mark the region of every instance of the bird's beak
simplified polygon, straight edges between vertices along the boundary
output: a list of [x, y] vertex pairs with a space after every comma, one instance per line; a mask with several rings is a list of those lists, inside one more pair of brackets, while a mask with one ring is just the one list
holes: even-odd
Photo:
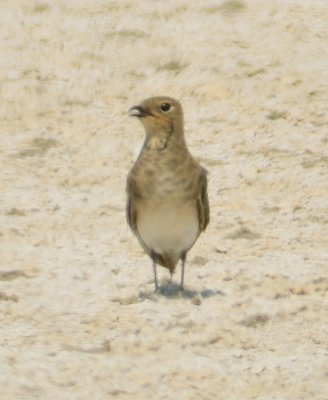
[[131, 107], [129, 111], [129, 115], [132, 116], [141, 118], [147, 116], [149, 113], [144, 109], [140, 106], [139, 105]]

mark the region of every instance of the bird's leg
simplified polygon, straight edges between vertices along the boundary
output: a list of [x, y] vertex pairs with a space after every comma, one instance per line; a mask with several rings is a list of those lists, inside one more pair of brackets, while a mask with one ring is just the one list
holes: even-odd
[[184, 270], [186, 259], [186, 253], [184, 252], [181, 257], [181, 277], [180, 286], [181, 290], [184, 290]]
[[155, 287], [155, 291], [157, 291], [158, 287], [157, 274], [156, 265], [155, 256], [154, 252], [151, 252], [151, 256], [153, 263], [153, 267], [154, 279]]

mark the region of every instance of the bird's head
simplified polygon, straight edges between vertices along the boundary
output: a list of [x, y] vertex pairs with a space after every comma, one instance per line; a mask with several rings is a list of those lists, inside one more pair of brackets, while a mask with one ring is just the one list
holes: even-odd
[[183, 115], [182, 108], [179, 102], [171, 97], [155, 97], [147, 98], [138, 105], [131, 107], [129, 111], [130, 116], [137, 117], [145, 128], [147, 139], [153, 148], [154, 147], [162, 148], [166, 147], [168, 141], [173, 134], [177, 139], [180, 135], [183, 139]]

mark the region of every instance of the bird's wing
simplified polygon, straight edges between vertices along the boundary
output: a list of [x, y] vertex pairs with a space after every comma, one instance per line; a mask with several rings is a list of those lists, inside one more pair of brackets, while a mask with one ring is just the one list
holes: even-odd
[[[137, 224], [138, 215], [136, 207], [136, 202], [139, 197], [140, 200], [140, 196], [134, 180], [132, 174], [130, 173], [127, 179], [126, 191], [127, 195], [126, 208], [126, 216], [128, 224], [135, 235], [138, 239], [141, 245], [147, 254], [152, 257], [152, 252], [150, 248], [146, 244], [143, 240], [138, 231]], [[157, 262], [164, 266], [164, 260], [155, 258]]]
[[134, 185], [132, 177], [129, 175], [127, 179], [126, 191], [127, 195], [126, 208], [126, 215], [127, 221], [132, 231], [135, 233], [137, 232], [137, 214], [136, 210], [134, 206], [133, 195], [134, 190], [133, 189]]
[[207, 171], [203, 168], [199, 179], [199, 195], [197, 200], [197, 204], [199, 219], [199, 225], [200, 231], [204, 231], [206, 228], [210, 220], [210, 211], [208, 195], [207, 190]]

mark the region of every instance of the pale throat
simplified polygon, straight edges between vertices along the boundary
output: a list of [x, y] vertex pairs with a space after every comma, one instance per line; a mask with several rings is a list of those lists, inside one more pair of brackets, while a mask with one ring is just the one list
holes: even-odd
[[160, 132], [152, 133], [147, 133], [146, 141], [145, 146], [147, 149], [154, 150], [164, 150], [167, 146], [173, 131], [172, 129], [168, 129], [166, 130], [161, 130]]

